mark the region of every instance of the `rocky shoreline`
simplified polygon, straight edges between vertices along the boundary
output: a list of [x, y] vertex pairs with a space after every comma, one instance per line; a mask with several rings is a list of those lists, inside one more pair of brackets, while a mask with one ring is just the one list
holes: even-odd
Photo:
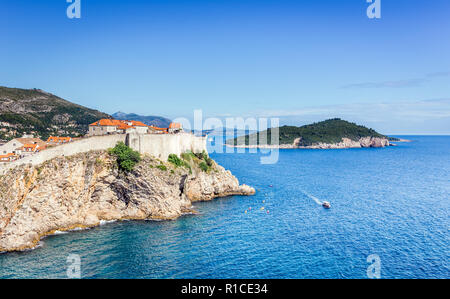
[[407, 143], [410, 142], [414, 142], [411, 140], [406, 139], [398, 138], [398, 140], [391, 141], [394, 142], [403, 142]]
[[236, 177], [215, 162], [208, 172], [203, 171], [197, 166], [193, 164], [190, 169], [183, 167], [178, 167], [146, 155], [131, 173], [126, 174], [118, 170], [115, 159], [103, 151], [93, 151], [68, 157], [58, 157], [37, 166], [25, 165], [12, 169], [0, 177], [0, 251], [19, 251], [34, 248], [43, 237], [64, 231], [97, 226], [106, 221], [125, 220], [168, 220], [175, 219], [185, 214], [194, 213], [192, 203], [198, 201], [207, 201], [219, 197], [234, 195], [251, 195], [255, 193], [254, 189], [245, 185], [240, 185]]
[[267, 145], [227, 145], [227, 146], [239, 148], [249, 148], [272, 149], [337, 149], [360, 148], [380, 148], [390, 146], [394, 146], [394, 144], [390, 143], [388, 139], [384, 138], [374, 137], [364, 137], [356, 141], [352, 140], [348, 138], [342, 138], [342, 142], [330, 144], [328, 143], [320, 143], [308, 146], [303, 146], [299, 145], [300, 138], [296, 139], [293, 144]]

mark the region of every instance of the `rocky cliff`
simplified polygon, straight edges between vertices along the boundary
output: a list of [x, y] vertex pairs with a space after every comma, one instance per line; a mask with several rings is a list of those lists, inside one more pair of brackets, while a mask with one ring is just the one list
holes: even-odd
[[217, 197], [232, 195], [254, 195], [254, 189], [245, 185], [240, 185], [237, 179], [228, 171], [214, 162], [211, 168], [206, 172], [193, 164], [191, 169], [184, 167], [176, 167], [170, 163], [166, 163], [146, 155], [132, 172], [126, 174], [118, 170], [115, 160], [104, 151], [93, 151], [69, 157], [61, 157], [50, 160], [38, 166], [25, 165], [12, 169], [0, 178], [0, 251], [16, 251], [35, 247], [41, 238], [55, 232], [97, 226], [103, 221], [133, 219], [174, 219], [184, 214], [193, 212], [191, 202], [211, 200]]
[[246, 145], [242, 146], [238, 145], [232, 146], [239, 148], [259, 148], [272, 149], [276, 148], [283, 149], [334, 149], [357, 148], [379, 148], [388, 146], [392, 145], [387, 138], [373, 137], [367, 136], [369, 137], [363, 137], [358, 140], [352, 140], [348, 138], [342, 138], [341, 142], [333, 143], [316, 143], [312, 145], [304, 146], [300, 145], [301, 138], [295, 139], [293, 144], [267, 145]]
[[363, 137], [356, 141], [346, 138], [342, 138], [342, 141], [338, 143], [334, 143], [330, 144], [326, 143], [320, 143], [309, 146], [299, 146], [294, 140], [294, 147], [306, 148], [319, 149], [331, 149], [354, 148], [373, 148], [385, 147], [390, 145], [388, 138], [372, 137]]

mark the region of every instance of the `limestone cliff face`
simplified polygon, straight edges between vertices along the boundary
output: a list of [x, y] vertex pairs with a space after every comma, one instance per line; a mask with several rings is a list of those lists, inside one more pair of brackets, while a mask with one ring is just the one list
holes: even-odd
[[299, 145], [302, 138], [298, 138], [294, 140], [293, 144], [267, 145], [235, 145], [237, 146], [230, 145], [226, 145], [229, 146], [239, 148], [257, 148], [272, 149], [276, 148], [283, 149], [335, 149], [358, 148], [379, 148], [388, 146], [392, 146], [387, 138], [371, 137], [367, 137], [363, 137], [356, 141], [352, 140], [348, 138], [342, 138], [342, 141], [338, 143], [319, 143], [308, 146], [303, 146]]
[[[68, 157], [56, 158], [37, 166], [23, 165], [9, 171], [0, 178], [0, 251], [14, 251], [35, 247], [41, 238], [58, 230], [69, 230], [80, 227], [90, 227], [99, 225], [102, 220], [141, 219], [173, 219], [192, 211], [192, 202], [210, 200], [217, 197], [239, 194], [244, 195], [254, 194], [254, 189], [244, 185], [240, 186], [238, 180], [230, 173], [215, 163], [207, 174], [194, 166], [191, 171], [183, 167], [177, 167], [148, 156], [143, 159], [130, 174], [124, 174], [118, 170], [114, 159], [103, 151], [95, 151]], [[161, 167], [162, 163], [168, 169]]]
[[198, 172], [197, 175], [187, 180], [184, 189], [184, 193], [192, 202], [199, 201], [207, 201], [217, 197], [221, 197], [233, 195], [250, 195], [255, 193], [254, 188], [244, 185], [239, 185], [239, 182], [237, 178], [233, 176], [231, 172], [216, 164], [215, 166], [216, 172], [212, 173]]
[[342, 138], [342, 141], [340, 143], [330, 144], [321, 143], [309, 146], [303, 147], [301, 148], [324, 149], [331, 149], [354, 148], [368, 148], [375, 147], [373, 148], [385, 147], [390, 145], [389, 141], [385, 138], [373, 137], [363, 137], [356, 141], [352, 140], [348, 138]]

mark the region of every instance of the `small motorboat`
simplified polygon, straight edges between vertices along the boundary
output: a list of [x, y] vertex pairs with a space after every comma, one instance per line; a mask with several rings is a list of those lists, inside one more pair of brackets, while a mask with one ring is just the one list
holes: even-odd
[[322, 203], [322, 206], [327, 209], [331, 208], [331, 204], [329, 202], [325, 201]]

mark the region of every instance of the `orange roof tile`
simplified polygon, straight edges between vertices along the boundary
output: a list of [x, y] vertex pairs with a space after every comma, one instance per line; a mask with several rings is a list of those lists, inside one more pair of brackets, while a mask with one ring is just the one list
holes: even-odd
[[57, 143], [62, 142], [69, 142], [73, 139], [70, 137], [62, 137], [50, 136], [47, 141], [48, 142], [53, 142]]
[[26, 151], [28, 149], [32, 149], [30, 150], [34, 151], [36, 150], [38, 145], [36, 144], [26, 144], [19, 149]]
[[133, 126], [148, 127], [147, 125], [139, 121], [130, 121], [128, 122], [132, 123]]
[[[124, 126], [129, 126], [126, 128], [134, 127], [148, 127], [147, 125], [139, 121], [118, 120], [113, 119], [102, 119], [98, 121], [91, 124], [89, 125], [92, 126], [115, 126], [121, 129], [125, 128]], [[129, 124], [130, 122], [131, 126]]]
[[162, 128], [151, 125], [152, 126], [148, 126], [151, 128], [157, 130], [165, 130], [166, 132], [167, 128]]
[[121, 124], [122, 122], [118, 120], [110, 119], [102, 119], [98, 121], [91, 124], [89, 125], [92, 126], [116, 126]]
[[116, 127], [121, 130], [125, 130], [131, 128], [133, 128], [133, 126], [131, 126], [125, 123], [121, 123]]
[[170, 129], [179, 129], [181, 128], [181, 124], [179, 123], [171, 123], [169, 126]]
[[41, 148], [41, 146], [45, 146], [46, 144], [45, 142], [38, 138], [17, 138], [16, 140], [22, 144], [24, 145], [27, 144], [38, 144]]
[[33, 150], [34, 150], [36, 149], [38, 145], [36, 144], [26, 144], [22, 147], [23, 149], [30, 148]]

